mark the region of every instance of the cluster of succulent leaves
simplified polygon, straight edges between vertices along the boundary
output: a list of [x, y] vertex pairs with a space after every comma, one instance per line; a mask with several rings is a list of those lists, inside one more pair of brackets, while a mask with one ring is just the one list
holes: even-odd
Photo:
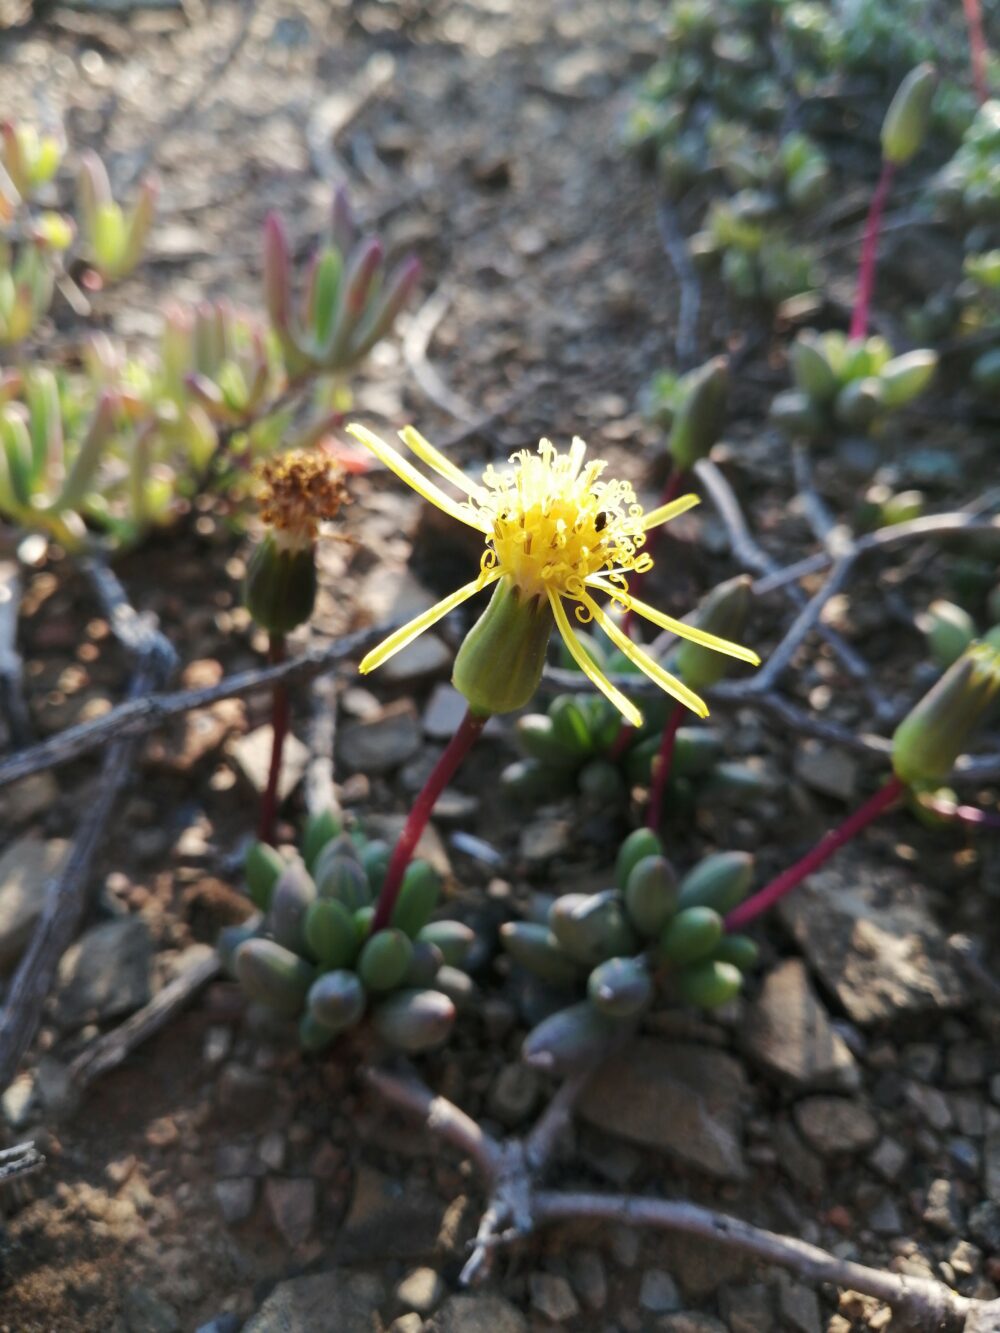
[[890, 414], [913, 402], [929, 385], [937, 369], [937, 354], [929, 349], [918, 349], [896, 356], [887, 340], [880, 336], [853, 339], [838, 330], [823, 333], [807, 330], [800, 332], [790, 348], [789, 359], [795, 387], [776, 396], [771, 405], [771, 418], [790, 436], [820, 442], [834, 437], [845, 429], [856, 433], [877, 429]]
[[[514, 799], [530, 803], [578, 794], [586, 807], [599, 810], [624, 806], [633, 787], [649, 787], [673, 701], [661, 695], [644, 700], [643, 727], [629, 730], [612, 704], [592, 691], [556, 695], [544, 713], [529, 713], [519, 717], [514, 730], [524, 758], [506, 766], [501, 775], [501, 787]], [[698, 723], [676, 729], [666, 802], [673, 813], [687, 813], [706, 800], [736, 807], [767, 792], [769, 780], [753, 763], [725, 759], [721, 735], [711, 727]], [[749, 606], [749, 579], [743, 576], [718, 585], [700, 604], [694, 624], [725, 637], [740, 637]], [[662, 664], [695, 690], [717, 683], [727, 671], [728, 659], [685, 640], [668, 649]], [[606, 675], [636, 675], [639, 668], [615, 649], [605, 649], [591, 636], [579, 634], [587, 651]], [[579, 670], [563, 649], [559, 663], [567, 670]]]
[[722, 1005], [740, 993], [745, 972], [757, 962], [757, 946], [748, 936], [726, 933], [724, 917], [746, 897], [753, 875], [753, 860], [746, 852], [722, 852], [707, 856], [678, 881], [657, 836], [645, 828], [632, 832], [620, 846], [615, 868], [615, 886], [593, 894], [569, 893], [551, 900], [543, 920], [512, 922], [501, 927], [501, 943], [513, 962], [574, 1003], [559, 1006], [529, 1033], [522, 1048], [522, 1059], [537, 1067], [562, 1070], [582, 1061], [619, 1034], [631, 1029], [659, 995], [709, 1009]]
[[428, 863], [417, 859], [409, 865], [388, 927], [373, 932], [374, 905], [386, 872], [391, 849], [384, 841], [366, 838], [359, 829], [347, 830], [339, 816], [329, 811], [308, 820], [299, 853], [283, 854], [266, 843], [254, 843], [247, 852], [245, 867], [248, 890], [264, 916], [222, 934], [220, 953], [248, 996], [282, 1019], [297, 1021], [300, 1042], [305, 1049], [318, 1052], [363, 1023], [384, 1045], [412, 1054], [437, 1046], [447, 1038], [455, 1019], [456, 1005], [469, 997], [472, 983], [462, 968], [474, 940], [473, 932], [459, 921], [432, 920], [441, 892], [440, 876]]
[[53, 207], [56, 179], [64, 160], [65, 146], [59, 134], [38, 131], [30, 124], [6, 122], [0, 129], [0, 345], [15, 346], [33, 334], [49, 309], [57, 280], [78, 259], [107, 283], [124, 279], [138, 264], [152, 223], [156, 192], [151, 181], [143, 181], [129, 210], [114, 199], [107, 172], [100, 158], [90, 152], [82, 155], [77, 178], [75, 218]]
[[703, 228], [692, 236], [689, 243], [692, 259], [701, 266], [718, 265], [720, 276], [733, 296], [744, 302], [762, 301], [774, 305], [815, 288], [822, 280], [822, 271], [808, 245], [793, 241], [778, 197], [765, 191], [745, 189], [729, 198], [714, 200], [709, 208]]
[[[379, 239], [358, 230], [344, 192], [336, 192], [329, 231], [308, 267], [301, 318], [292, 309], [293, 264], [283, 222], [273, 215], [265, 227], [265, 294], [268, 317], [234, 308], [223, 300], [167, 308], [158, 344], [131, 354], [100, 332], [85, 340], [78, 357], [51, 369], [37, 353], [0, 379], [0, 516], [24, 528], [40, 531], [73, 552], [94, 543], [129, 547], [182, 513], [209, 482], [236, 500], [245, 489], [249, 463], [283, 445], [298, 449], [316, 442], [350, 401], [345, 379], [390, 328], [416, 282], [420, 267], [412, 256], [388, 273]], [[0, 134], [0, 343], [19, 343], [37, 331], [57, 285], [78, 261], [104, 284], [124, 278], [138, 262], [153, 219], [154, 186], [145, 181], [129, 211], [114, 200], [106, 170], [94, 153], [84, 153], [79, 170], [78, 221], [42, 207], [54, 188], [65, 155], [61, 138], [9, 123]], [[288, 387], [307, 378], [315, 382], [313, 423], [291, 433], [291, 411], [282, 397]], [[72, 253], [79, 229], [79, 254]]]

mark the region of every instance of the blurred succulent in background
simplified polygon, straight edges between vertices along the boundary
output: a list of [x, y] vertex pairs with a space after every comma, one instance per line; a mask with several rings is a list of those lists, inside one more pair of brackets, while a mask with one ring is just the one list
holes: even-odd
[[140, 261], [153, 220], [157, 190], [154, 183], [147, 179], [140, 184], [135, 202], [127, 212], [115, 201], [106, 168], [100, 158], [91, 151], [82, 155], [77, 194], [81, 227], [88, 262], [108, 282], [118, 281], [129, 275]]
[[422, 860], [410, 863], [388, 928], [371, 933], [375, 899], [385, 876], [391, 849], [382, 841], [366, 839], [358, 830], [346, 831], [339, 814], [328, 812], [307, 821], [299, 854], [283, 855], [265, 843], [253, 843], [246, 856], [246, 877], [250, 895], [265, 917], [223, 932], [219, 942], [221, 956], [249, 997], [284, 1019], [297, 1020], [300, 1042], [306, 1050], [321, 1050], [364, 1022], [374, 1036], [390, 1048], [412, 1054], [440, 1045], [450, 1033], [457, 1007], [472, 994], [472, 982], [462, 968], [474, 941], [473, 931], [458, 921], [432, 920], [441, 891], [440, 877]]
[[[6, 121], [0, 128], [0, 166], [22, 202], [31, 202], [36, 194], [52, 181], [62, 162], [65, 146], [62, 136], [53, 132], [39, 131], [29, 124]], [[0, 220], [3, 220], [2, 204], [0, 206]], [[1, 199], [6, 191], [0, 190]]]
[[380, 338], [387, 334], [415, 288], [421, 265], [414, 256], [407, 256], [391, 271], [386, 264], [382, 242], [375, 236], [358, 232], [345, 191], [335, 192], [330, 229], [310, 262], [301, 299], [296, 309], [293, 288], [292, 258], [285, 223], [273, 212], [266, 219], [264, 233], [264, 289], [268, 315], [280, 345], [290, 380], [311, 372], [340, 374], [357, 366]]
[[962, 141], [952, 158], [939, 172], [934, 184], [936, 200], [953, 216], [965, 222], [1000, 222], [1000, 99], [994, 99], [982, 104], [963, 136]]
[[280, 366], [263, 323], [249, 313], [235, 309], [228, 302], [202, 302], [194, 308], [173, 305], [165, 311], [161, 350], [163, 393], [182, 409], [194, 398], [213, 420], [224, 425], [238, 425], [260, 410], [277, 392]]
[[[949, 668], [979, 639], [994, 649], [1000, 649], [1000, 623], [995, 623], [980, 635], [975, 620], [969, 612], [957, 604], [943, 599], [936, 599], [917, 619], [918, 628], [924, 633], [932, 660], [941, 668]], [[1000, 610], [995, 604], [996, 599], [991, 599], [990, 611]]]
[[702, 265], [718, 264], [722, 279], [734, 296], [743, 301], [763, 301], [774, 304], [810, 290], [820, 281], [819, 269], [809, 247], [790, 241], [774, 200], [761, 191], [744, 190], [727, 200], [716, 200], [710, 207], [704, 229], [692, 236], [689, 243], [693, 259]]
[[829, 438], [844, 428], [861, 432], [873, 428], [893, 412], [912, 402], [928, 387], [936, 371], [938, 356], [930, 349], [919, 349], [894, 357], [889, 343], [880, 336], [852, 339], [838, 330], [820, 334], [808, 329], [799, 334], [791, 348], [789, 357], [795, 389], [780, 393], [771, 404], [771, 419], [790, 436], [818, 441]]
[[724, 852], [705, 857], [679, 881], [656, 834], [642, 828], [629, 835], [618, 850], [614, 887], [593, 894], [569, 893], [551, 900], [543, 920], [512, 922], [501, 927], [501, 943], [513, 962], [549, 986], [554, 996], [587, 996], [552, 1012], [525, 1039], [521, 1058], [539, 1068], [564, 1071], [596, 1054], [617, 1036], [631, 1031], [659, 995], [706, 1008], [720, 1007], [739, 993], [745, 972], [757, 962], [757, 947], [749, 937], [726, 933], [725, 916], [745, 898], [753, 878], [753, 860], [746, 852]]
[[720, 355], [684, 375], [663, 371], [656, 374], [640, 394], [640, 407], [646, 419], [667, 434], [667, 449], [674, 469], [681, 473], [690, 470], [699, 459], [707, 457], [718, 440], [725, 425], [728, 394], [728, 361]]
[[55, 279], [54, 269], [48, 258], [50, 248], [41, 236], [12, 245], [0, 238], [0, 344], [10, 345], [21, 342], [33, 332], [51, 304]]

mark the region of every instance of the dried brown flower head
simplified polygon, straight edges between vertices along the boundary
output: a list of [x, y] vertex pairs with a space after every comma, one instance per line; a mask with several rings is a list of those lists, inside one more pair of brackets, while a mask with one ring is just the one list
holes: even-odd
[[301, 546], [313, 544], [317, 538], [319, 522], [335, 518], [348, 496], [341, 471], [329, 457], [318, 451], [292, 450], [282, 455], [265, 461], [257, 469], [257, 495], [262, 520], [282, 539], [282, 544]]

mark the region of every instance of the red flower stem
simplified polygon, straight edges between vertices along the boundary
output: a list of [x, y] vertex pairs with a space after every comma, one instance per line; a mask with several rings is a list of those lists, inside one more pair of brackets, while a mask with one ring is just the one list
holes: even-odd
[[428, 823], [437, 800], [452, 778], [485, 726], [489, 716], [475, 714], [470, 709], [466, 713], [459, 727], [442, 754], [416, 799], [392, 854], [378, 899], [372, 926], [372, 933], [389, 926], [406, 870], [420, 837]]
[[[669, 503], [678, 496], [684, 479], [684, 472], [673, 464], [656, 507], [658, 508]], [[645, 552], [651, 556], [663, 531], [662, 526], [651, 529], [648, 534], [645, 545]], [[630, 627], [635, 614], [629, 607], [623, 618], [621, 628], [627, 636], [630, 632]], [[642, 576], [636, 575], [636, 581]]]
[[[289, 699], [287, 687], [282, 682], [273, 686], [272, 701], [272, 746], [267, 783], [260, 806], [258, 826], [258, 836], [261, 842], [272, 843], [278, 804], [278, 789], [282, 763], [282, 756], [289, 725]], [[285, 640], [283, 635], [271, 634], [268, 658], [270, 664], [275, 665], [283, 661], [285, 654]]]
[[727, 931], [738, 930], [769, 909], [821, 866], [897, 800], [904, 790], [904, 783], [895, 775], [840, 826], [827, 832], [820, 841], [809, 853], [732, 911], [724, 920]]
[[669, 781], [677, 731], [686, 711], [684, 705], [678, 702], [674, 706], [663, 731], [659, 750], [653, 766], [652, 783], [649, 798], [646, 824], [647, 828], [654, 832], [660, 827], [664, 798]]
[[984, 32], [980, 0], [963, 0], [963, 5], [968, 33], [972, 79], [978, 101], [982, 104], [988, 100], [987, 65], [988, 50]]
[[958, 804], [928, 795], [919, 797], [919, 804], [931, 813], [966, 824], [992, 828], [1000, 828], [1000, 812], [986, 811], [970, 805]]
[[884, 159], [879, 179], [871, 199], [862, 248], [857, 293], [849, 332], [850, 340], [863, 339], [867, 333], [870, 308], [874, 287], [878, 244], [884, 208], [895, 173], [895, 165]]

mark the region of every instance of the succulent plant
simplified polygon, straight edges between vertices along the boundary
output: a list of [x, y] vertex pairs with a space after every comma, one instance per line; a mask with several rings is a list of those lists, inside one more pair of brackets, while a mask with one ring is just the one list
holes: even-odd
[[929, 386], [937, 369], [937, 354], [929, 349], [918, 349], [895, 357], [887, 340], [879, 336], [853, 339], [838, 331], [823, 333], [807, 330], [800, 333], [791, 347], [790, 361], [795, 388], [778, 394], [771, 404], [771, 418], [786, 434], [820, 442], [845, 429], [862, 432], [876, 428], [887, 416], [912, 402]]
[[372, 933], [373, 905], [386, 870], [389, 848], [346, 828], [338, 814], [326, 812], [307, 821], [299, 853], [285, 854], [262, 842], [253, 843], [246, 854], [245, 872], [249, 895], [264, 915], [248, 937], [242, 939], [239, 927], [220, 941], [220, 953], [248, 996], [284, 1018], [298, 1020], [300, 1041], [305, 1050], [324, 1050], [339, 1036], [367, 1022], [377, 1038], [394, 1049], [413, 1054], [442, 1044], [451, 1030], [458, 1004], [472, 987], [462, 968], [474, 940], [473, 932], [459, 921], [433, 920], [440, 894], [441, 880], [428, 862], [414, 861], [408, 867], [389, 927]]
[[382, 242], [374, 235], [359, 233], [345, 191], [335, 193], [329, 231], [310, 263], [300, 305], [295, 309], [290, 245], [284, 223], [275, 212], [266, 218], [264, 234], [264, 287], [267, 310], [291, 379], [308, 372], [341, 373], [356, 366], [389, 330], [412, 293], [420, 274], [420, 262], [413, 256], [406, 257], [391, 271], [386, 264]]
[[153, 220], [157, 191], [156, 185], [150, 179], [141, 183], [134, 203], [127, 211], [114, 199], [107, 171], [99, 157], [90, 151], [82, 155], [78, 184], [78, 200], [82, 235], [86, 249], [86, 258], [105, 281], [116, 282], [129, 275], [140, 261]]
[[715, 200], [710, 208], [704, 228], [690, 239], [690, 247], [693, 259], [702, 265], [717, 264], [723, 281], [735, 297], [743, 301], [764, 301], [775, 304], [816, 287], [820, 277], [819, 269], [808, 246], [792, 242], [780, 217], [780, 210], [774, 199], [761, 191], [743, 190], [727, 200]]
[[679, 880], [664, 855], [661, 840], [648, 829], [638, 829], [624, 840], [617, 855], [614, 887], [592, 894], [568, 893], [551, 901], [545, 921], [510, 922], [501, 927], [501, 942], [512, 961], [556, 990], [579, 998], [542, 1021], [526, 1038], [521, 1057], [536, 1067], [563, 1071], [600, 1049], [606, 1043], [631, 1029], [660, 994], [708, 1009], [720, 1006], [740, 992], [744, 973], [755, 965], [757, 949], [750, 937], [726, 933], [724, 917], [746, 897], [753, 875], [753, 858], [739, 851], [708, 855]]

